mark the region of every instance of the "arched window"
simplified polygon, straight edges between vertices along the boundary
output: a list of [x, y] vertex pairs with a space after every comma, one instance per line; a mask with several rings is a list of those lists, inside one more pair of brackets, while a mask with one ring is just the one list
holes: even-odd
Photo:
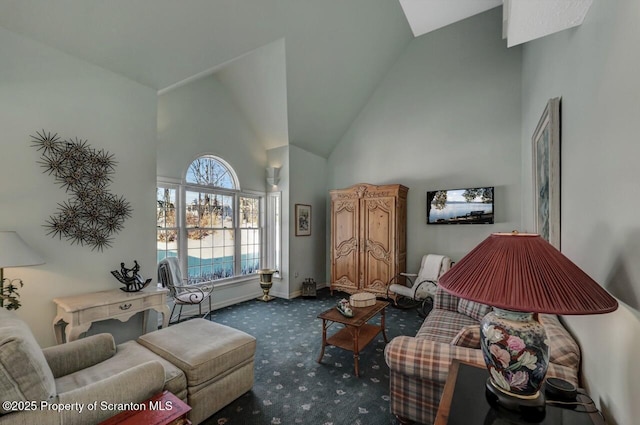
[[232, 189], [236, 190], [240, 188], [234, 170], [220, 158], [210, 155], [206, 155], [198, 158], [191, 163], [187, 171], [185, 181], [189, 183], [206, 186], [212, 186], [217, 188]]
[[[263, 216], [264, 194], [241, 192], [236, 174], [232, 167], [221, 158], [210, 155], [203, 155], [194, 160], [189, 166], [184, 177], [184, 184], [178, 185], [179, 218], [176, 222], [176, 229], [161, 228], [161, 223], [167, 223], [166, 219], [158, 225], [158, 260], [168, 256], [178, 256], [189, 283], [210, 282], [254, 273], [261, 266], [263, 249]], [[167, 193], [172, 193], [170, 187], [158, 188], [158, 208], [172, 204], [164, 199]], [[159, 219], [172, 215], [160, 210], [158, 214]], [[173, 245], [170, 240], [173, 234], [177, 235]]]

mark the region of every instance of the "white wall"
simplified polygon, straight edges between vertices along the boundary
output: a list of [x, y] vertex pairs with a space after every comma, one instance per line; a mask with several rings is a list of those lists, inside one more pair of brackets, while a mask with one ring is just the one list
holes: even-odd
[[[520, 128], [521, 48], [508, 49], [501, 37], [501, 9], [496, 9], [413, 40], [373, 94], [370, 100], [329, 158], [329, 188], [342, 188], [361, 182], [376, 184], [399, 183], [408, 187], [408, 271], [417, 271], [422, 255], [429, 253], [447, 254], [456, 261], [492, 232], [518, 229], [520, 221]], [[448, 226], [426, 225], [426, 194], [428, 190], [463, 188], [495, 185], [496, 211], [496, 225], [454, 225]]]
[[640, 228], [637, 221], [640, 208], [637, 177], [640, 148], [638, 141], [638, 118], [640, 114], [640, 58], [638, 54], [640, 3], [629, 0], [621, 0], [613, 2], [594, 2], [582, 26], [526, 44], [523, 53], [523, 104], [522, 149], [523, 223], [531, 228], [533, 224], [531, 182], [531, 136], [548, 99], [561, 95], [561, 227], [562, 251], [623, 303], [617, 311], [607, 315], [566, 317], [567, 322], [582, 346], [584, 383], [607, 417], [609, 424], [630, 425], [637, 424], [640, 417], [640, 365], [637, 360], [640, 347]]
[[[189, 164], [198, 157], [204, 154], [211, 154], [221, 157], [231, 165], [237, 174], [242, 190], [266, 191], [265, 170], [267, 166], [267, 153], [245, 117], [235, 103], [224, 85], [214, 76], [209, 76], [167, 92], [158, 96], [158, 125], [157, 170], [158, 178], [182, 181]], [[245, 282], [216, 286], [214, 299], [215, 308], [256, 297], [262, 293], [256, 279]]]
[[228, 90], [243, 114], [267, 150], [288, 144], [287, 86], [285, 48], [284, 39], [279, 39], [240, 57], [223, 66], [215, 75]]
[[[290, 174], [290, 196], [289, 213], [291, 218], [289, 227], [290, 237], [290, 255], [289, 259], [290, 280], [289, 289], [291, 298], [301, 294], [302, 283], [305, 278], [312, 278], [316, 281], [318, 289], [326, 285], [325, 267], [327, 255], [326, 245], [327, 223], [326, 212], [328, 196], [327, 185], [327, 163], [326, 159], [292, 145], [289, 148], [291, 169]], [[311, 205], [311, 236], [295, 236], [295, 204], [302, 204]]]
[[233, 101], [227, 90], [215, 76], [209, 76], [167, 92], [158, 96], [158, 125], [157, 170], [158, 176], [182, 180], [190, 163], [200, 155], [211, 154], [219, 156], [229, 163], [236, 172], [243, 190], [265, 191], [265, 179], [266, 153], [245, 117]]
[[[5, 277], [24, 279], [25, 285], [20, 292], [23, 305], [17, 312], [30, 326], [42, 346], [53, 345], [54, 339], [51, 324], [56, 311], [52, 299], [56, 297], [119, 288], [120, 284], [110, 275], [109, 270], [119, 269], [120, 261], [131, 265], [135, 258], [141, 264], [143, 276], [154, 276], [156, 267], [154, 210], [155, 174], [156, 95], [155, 91], [110, 72], [29, 40], [0, 28], [0, 121], [3, 162], [0, 168], [0, 229], [16, 230], [27, 243], [44, 257], [45, 266], [5, 269]], [[42, 226], [47, 218], [56, 213], [57, 203], [67, 200], [65, 193], [39, 165], [40, 155], [29, 143], [30, 135], [41, 129], [57, 133], [63, 138], [86, 138], [93, 148], [102, 149], [114, 154], [117, 164], [110, 191], [124, 196], [131, 204], [134, 213], [125, 223], [125, 229], [115, 237], [113, 247], [100, 252], [51, 238]], [[118, 322], [102, 324], [118, 335], [129, 330], [135, 337], [140, 321], [137, 316], [128, 327]]]

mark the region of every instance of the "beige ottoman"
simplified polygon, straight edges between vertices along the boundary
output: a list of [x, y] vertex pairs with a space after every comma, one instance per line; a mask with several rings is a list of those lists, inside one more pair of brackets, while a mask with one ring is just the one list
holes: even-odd
[[192, 319], [139, 337], [137, 342], [172, 363], [183, 371], [187, 380], [187, 402], [192, 408], [189, 418], [194, 425], [201, 422], [252, 388], [254, 380], [254, 359], [256, 347], [256, 339], [252, 336], [227, 326], [200, 319]]

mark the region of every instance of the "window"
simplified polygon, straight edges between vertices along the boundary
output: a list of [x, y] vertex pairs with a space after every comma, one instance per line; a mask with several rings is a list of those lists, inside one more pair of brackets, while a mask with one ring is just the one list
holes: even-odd
[[177, 201], [176, 200], [177, 188], [159, 187], [157, 189], [157, 262], [167, 257], [176, 257], [178, 253], [178, 228], [176, 212]]
[[212, 156], [203, 156], [193, 161], [188, 169], [186, 177], [186, 182], [205, 186], [228, 189], [238, 189], [237, 179], [229, 166], [220, 159]]
[[234, 196], [218, 194], [210, 190], [203, 189], [199, 191], [186, 190], [185, 216], [186, 220], [188, 264], [187, 269], [189, 281], [211, 281], [234, 276], [235, 240], [234, 209]]
[[[271, 265], [276, 270], [280, 271], [281, 266], [281, 211], [281, 192], [272, 192], [267, 194], [267, 264]], [[275, 274], [280, 277], [280, 272]]]
[[252, 197], [240, 196], [240, 222], [239, 224], [241, 236], [240, 240], [241, 246], [241, 272], [243, 275], [253, 273], [260, 268], [260, 250], [261, 239], [260, 235], [261, 231], [260, 220], [260, 199], [256, 197]]
[[220, 158], [208, 155], [195, 159], [188, 168], [185, 178], [185, 183], [173, 188], [167, 184], [159, 183], [157, 192], [158, 204], [158, 236], [157, 240], [158, 260], [170, 256], [178, 256], [189, 283], [208, 282], [251, 274], [261, 267], [263, 260], [264, 194], [248, 193], [240, 190], [237, 178], [232, 168]]

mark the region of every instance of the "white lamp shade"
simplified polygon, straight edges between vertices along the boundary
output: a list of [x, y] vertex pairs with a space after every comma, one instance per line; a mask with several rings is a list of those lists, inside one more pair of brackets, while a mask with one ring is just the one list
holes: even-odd
[[41, 256], [30, 248], [16, 232], [12, 231], [0, 231], [0, 268], [11, 267], [30, 266], [44, 264], [44, 261]]

